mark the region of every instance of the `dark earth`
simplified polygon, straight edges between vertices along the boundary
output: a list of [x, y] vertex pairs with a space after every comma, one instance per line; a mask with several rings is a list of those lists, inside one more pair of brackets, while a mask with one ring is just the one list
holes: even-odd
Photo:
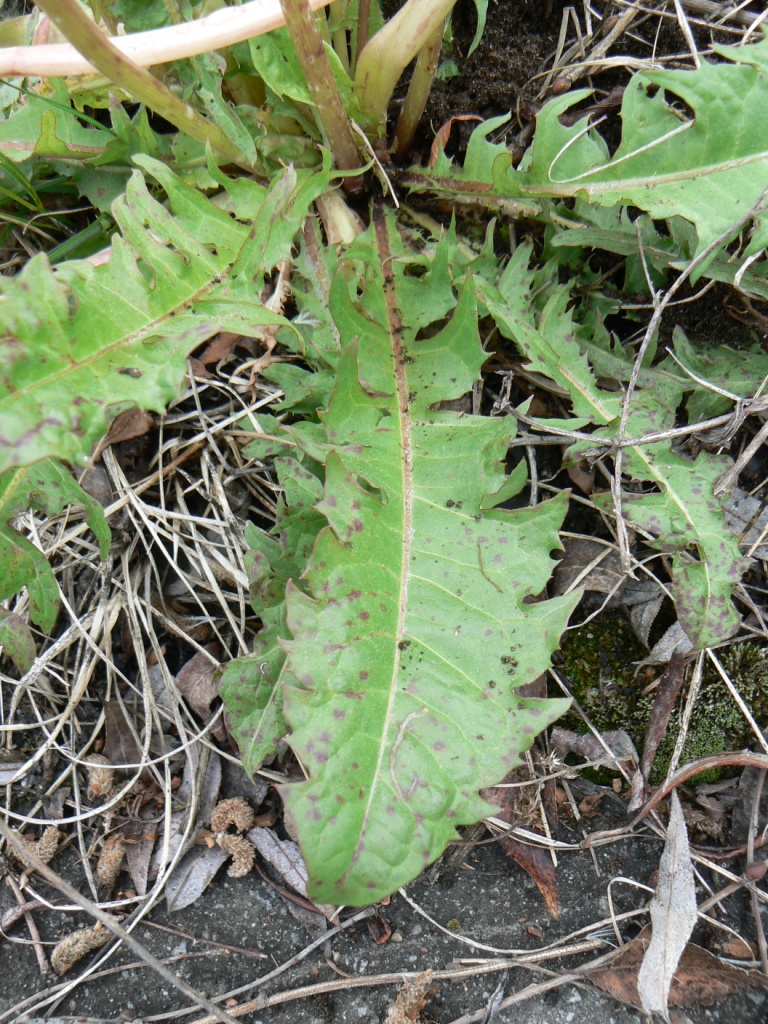
[[[398, 983], [348, 991], [337, 971], [354, 976], [444, 969], [462, 960], [478, 964], [498, 956], [459, 941], [459, 934], [496, 949], [521, 951], [543, 947], [563, 936], [588, 928], [578, 939], [599, 938], [604, 944], [586, 957], [596, 957], [616, 947], [608, 896], [610, 879], [622, 878], [610, 888], [615, 915], [645, 906], [648, 892], [630, 886], [629, 879], [648, 885], [661, 853], [661, 841], [647, 832], [596, 849], [594, 860], [589, 852], [564, 852], [557, 868], [560, 920], [551, 919], [531, 878], [504, 855], [496, 843], [470, 847], [458, 864], [437, 874], [430, 872], [407, 888], [408, 896], [453, 935], [440, 932], [397, 895], [380, 912], [394, 936], [386, 945], [375, 944], [364, 921], [337, 935], [265, 988], [267, 995], [328, 981], [339, 985], [338, 990], [257, 1011], [242, 1019], [267, 1024], [302, 1022], [309, 1024], [374, 1024], [382, 1019], [400, 987]], [[210, 996], [240, 988], [289, 960], [318, 936], [317, 926], [299, 923], [276, 890], [256, 874], [232, 881], [222, 872], [200, 899], [185, 910], [168, 914], [163, 901], [135, 931], [137, 939], [160, 959], [171, 958], [172, 969]], [[120, 970], [118, 965], [136, 962], [135, 954], [121, 951], [109, 961], [108, 976], [63, 993], [49, 1013], [66, 1019], [124, 1021], [157, 1019], [194, 1020], [203, 1015], [186, 1010], [187, 999], [146, 968]], [[551, 1024], [637, 1024], [646, 1018], [585, 983], [560, 987], [501, 1011], [495, 1020], [517, 1024], [534, 1021]], [[0, 942], [0, 1023], [25, 1020], [23, 1000], [62, 982], [41, 979], [31, 945]], [[440, 981], [422, 1019], [447, 1024], [484, 1007], [503, 975], [498, 972], [456, 982]], [[768, 1019], [768, 992], [743, 989], [716, 1006], [685, 1011], [695, 1023], [750, 1024]], [[545, 961], [541, 970], [515, 968], [505, 980], [504, 996], [551, 977], [547, 972], [572, 968], [585, 961], [583, 956]], [[85, 921], [85, 916], [51, 911], [34, 914], [44, 940], [51, 941]], [[602, 802], [608, 810], [587, 822], [591, 832], [625, 823], [624, 803], [608, 795]], [[726, 922], [738, 930], [746, 918], [747, 904], [740, 899], [728, 902]], [[640, 927], [631, 919], [620, 924], [623, 938], [628, 941]], [[572, 844], [582, 837], [578, 830], [563, 828], [557, 837]], [[0, 888], [0, 914], [14, 902], [11, 892]], [[577, 798], [595, 788], [575, 779], [572, 784]], [[55, 896], [42, 882], [32, 884], [40, 892]], [[696, 931], [694, 938], [706, 943], [709, 935]], [[14, 936], [25, 935], [24, 927], [15, 927]], [[77, 869], [64, 873], [77, 879]], [[251, 990], [240, 1001], [255, 997]]]
[[[603, 944], [586, 959], [609, 952], [618, 943], [610, 919], [609, 887], [615, 915], [645, 907], [649, 893], [630, 884], [652, 885], [663, 845], [651, 831], [641, 831], [591, 852], [570, 850], [560, 854], [557, 872], [560, 920], [551, 918], [532, 879], [493, 843], [466, 848], [466, 857], [438, 872], [429, 872], [407, 889], [410, 897], [449, 932], [441, 932], [397, 895], [379, 912], [394, 933], [388, 943], [376, 944], [365, 920], [336, 935], [264, 988], [266, 995], [326, 982], [337, 983], [338, 989], [253, 1012], [242, 1019], [265, 1024], [372, 1024], [382, 1020], [400, 988], [399, 983], [350, 990], [343, 977], [444, 969], [463, 959], [476, 964], [498, 955], [459, 941], [459, 935], [496, 949], [533, 950], [584, 928]], [[318, 937], [317, 922], [301, 923], [272, 885], [256, 873], [233, 881], [223, 871], [194, 905], [169, 914], [163, 900], [134, 931], [138, 940], [197, 988], [211, 995], [237, 990], [289, 960]], [[558, 0], [490, 3], [486, 32], [475, 54], [463, 61], [475, 29], [475, 7], [472, 0], [459, 0], [454, 20], [455, 53], [459, 75], [436, 83], [416, 145], [416, 159], [425, 158], [435, 130], [447, 119], [463, 112], [488, 117], [513, 110], [513, 133], [526, 125], [520, 111], [534, 99], [539, 84], [530, 85], [556, 47], [564, 5]], [[26, 1021], [25, 1002], [37, 993], [58, 989], [61, 995], [45, 1009], [50, 1019], [127, 1021], [156, 1019], [195, 1020], [203, 1014], [188, 1009], [186, 998], [147, 968], [120, 967], [137, 961], [134, 953], [121, 951], [109, 960], [106, 976], [72, 988], [66, 983], [98, 955], [94, 954], [62, 979], [42, 979], [22, 922], [0, 940], [0, 1022]], [[497, 1022], [557, 1024], [630, 1024], [647, 1018], [581, 981], [544, 992], [498, 1013]], [[459, 981], [439, 981], [421, 1019], [442, 1023], [480, 1019], [503, 974], [498, 971]], [[716, 1005], [685, 1010], [696, 1023], [748, 1024], [768, 1020], [768, 996], [764, 990], [744, 988]], [[719, 342], [734, 322], [722, 312], [722, 296], [714, 288], [705, 302], [685, 312], [692, 335], [706, 327]], [[586, 954], [545, 961], [539, 969], [513, 968], [504, 981], [504, 997], [585, 961]], [[34, 913], [43, 941], [50, 943], [87, 920], [85, 915], [51, 910]], [[608, 792], [587, 828], [596, 831], [626, 824], [625, 803]], [[727, 923], [742, 934], [750, 934], [750, 907], [743, 893], [726, 902]], [[681, 32], [667, 20], [657, 40], [657, 52], [681, 53], [685, 47]], [[77, 866], [62, 857], [54, 865], [74, 884], [85, 886]], [[723, 883], [702, 871], [697, 894], [700, 900]], [[448, 151], [459, 154], [472, 125], [457, 127]], [[620, 924], [623, 941], [632, 940], [646, 916]], [[557, 838], [572, 844], [580, 842], [583, 833], [562, 823]], [[0, 886], [0, 916], [16, 903], [11, 890]], [[623, 77], [601, 76], [598, 86], [607, 93]], [[42, 882], [33, 880], [33, 889], [54, 900], [57, 894]], [[636, 31], [653, 37], [658, 22], [654, 19]], [[589, 792], [589, 784], [572, 781], [577, 798]], [[697, 931], [693, 938], [706, 945], [712, 935]], [[253, 998], [256, 989], [238, 997]]]

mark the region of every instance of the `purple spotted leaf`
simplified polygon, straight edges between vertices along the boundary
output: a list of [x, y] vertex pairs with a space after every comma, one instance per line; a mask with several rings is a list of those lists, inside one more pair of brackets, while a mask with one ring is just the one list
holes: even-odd
[[310, 897], [320, 903], [359, 905], [374, 902], [411, 880], [456, 837], [458, 827], [483, 818], [492, 809], [478, 794], [508, 773], [539, 732], [565, 710], [566, 701], [522, 698], [517, 690], [544, 671], [579, 595], [534, 602], [548, 582], [568, 495], [534, 507], [511, 511], [495, 507], [513, 492], [503, 467], [515, 419], [473, 416], [440, 408], [470, 391], [486, 358], [480, 342], [472, 277], [452, 282], [446, 262], [436, 258], [424, 274], [424, 260], [405, 249], [391, 219], [381, 216], [345, 255], [355, 281], [339, 272], [331, 308], [342, 346], [332, 400], [321, 417], [324, 439], [313, 429], [291, 433], [313, 460], [324, 460], [324, 492], [315, 507], [325, 520], [304, 573], [287, 584], [285, 653], [280, 686], [290, 742], [307, 774], [307, 781], [281, 788], [287, 812], [308, 868]]

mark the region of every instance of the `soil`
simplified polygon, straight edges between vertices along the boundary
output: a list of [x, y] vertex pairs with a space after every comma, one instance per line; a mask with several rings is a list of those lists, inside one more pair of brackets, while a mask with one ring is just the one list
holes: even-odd
[[[262, 989], [267, 995], [327, 982], [340, 985], [336, 990], [253, 1011], [245, 1019], [255, 1024], [372, 1024], [382, 1020], [400, 988], [398, 983], [359, 989], [344, 988], [344, 978], [455, 967], [455, 962], [494, 959], [496, 954], [461, 940], [460, 935], [496, 950], [534, 950], [583, 929], [603, 944], [586, 957], [608, 953], [618, 943], [610, 916], [646, 907], [649, 887], [663, 847], [653, 832], [644, 831], [592, 851], [564, 851], [557, 870], [559, 920], [552, 919], [532, 879], [493, 843], [469, 847], [461, 862], [428, 872], [408, 888], [408, 895], [447, 931], [440, 931], [398, 895], [379, 912], [393, 932], [391, 940], [377, 945], [364, 921], [340, 932]], [[319, 936], [320, 918], [297, 920], [293, 906], [260, 874], [232, 880], [222, 868], [213, 884], [188, 908], [170, 914], [163, 900], [137, 927], [134, 934], [156, 956], [170, 960], [171, 969], [209, 995], [236, 990], [292, 959]], [[463, 61], [475, 30], [474, 0], [460, 0], [453, 23], [459, 75], [435, 84], [414, 155], [423, 159], [436, 128], [450, 117], [466, 112], [486, 117], [520, 109], [537, 94], [536, 77], [556, 47], [564, 3], [536, 0], [490, 3], [486, 33], [474, 55]], [[121, 950], [111, 957], [105, 974], [70, 989], [65, 978], [41, 978], [33, 948], [21, 922], [0, 941], [0, 1022], [27, 1021], [26, 1000], [43, 1012], [35, 995], [49, 991], [58, 995], [44, 1010], [52, 1020], [144, 1021], [161, 1016], [194, 1021], [201, 1013], [187, 1010], [184, 997], [146, 967], [130, 967], [137, 956]], [[639, 1024], [646, 1016], [580, 981], [537, 994], [499, 1012], [493, 1019], [510, 1024]], [[477, 1012], [479, 1021], [500, 980], [506, 996], [551, 978], [549, 973], [576, 967], [586, 955], [550, 960], [541, 968], [482, 974], [459, 982], [439, 981], [422, 1019], [444, 1024]], [[711, 1007], [689, 1008], [685, 1011], [696, 1024], [747, 1024], [768, 1018], [768, 993], [744, 987]], [[714, 289], [706, 307], [684, 307], [685, 327], [695, 333], [704, 325], [718, 343], [733, 321], [722, 312], [721, 295]], [[44, 942], [51, 943], [88, 920], [82, 914], [45, 909], [34, 914]], [[584, 825], [592, 832], [626, 824], [626, 803], [606, 790], [594, 816]], [[726, 925], [748, 935], [751, 908], [742, 892], [724, 904]], [[665, 27], [658, 45], [677, 53], [685, 47], [678, 29]], [[72, 860], [55, 865], [74, 884], [86, 891], [79, 866]], [[573, 845], [582, 839], [581, 827], [561, 822], [557, 838]], [[722, 883], [701, 871], [698, 890], [700, 900]], [[450, 144], [459, 153], [473, 127], [458, 126]], [[0, 916], [16, 903], [11, 890], [0, 886]], [[596, 790], [589, 782], [572, 781], [577, 799]], [[631, 918], [621, 925], [622, 942], [630, 940], [637, 928]], [[33, 880], [33, 889], [52, 900], [58, 894]], [[72, 970], [73, 977], [101, 956], [98, 952]], [[706, 946], [713, 934], [698, 930], [693, 938]], [[600, 81], [607, 92], [617, 80]], [[259, 988], [235, 998], [251, 999]], [[768, 927], [768, 914], [762, 905], [764, 927]]]
[[[340, 989], [254, 1012], [243, 1019], [266, 1024], [378, 1024], [400, 989], [398, 983], [350, 991], [338, 971], [355, 977], [443, 968], [497, 958], [492, 952], [462, 943], [460, 935], [499, 950], [534, 950], [583, 928], [604, 943], [589, 958], [614, 949], [617, 940], [610, 922], [611, 909], [617, 915], [645, 906], [648, 891], [631, 886], [632, 879], [647, 887], [661, 854], [661, 840], [647, 832], [590, 852], [564, 852], [557, 870], [561, 918], [552, 920], [531, 878], [509, 860], [495, 843], [470, 847], [459, 864], [438, 873], [428, 872], [407, 889], [408, 896], [450, 933], [441, 932], [397, 895], [379, 912], [394, 933], [388, 943], [376, 945], [364, 921], [341, 933], [264, 988], [267, 995], [325, 982], [340, 983]], [[290, 905], [266, 881], [255, 875], [230, 880], [223, 871], [205, 893], [187, 909], [169, 914], [162, 902], [133, 933], [156, 957], [171, 958], [171, 969], [209, 995], [239, 989], [292, 958], [318, 936], [317, 919], [308, 927], [294, 918]], [[155, 1019], [155, 1014], [170, 1014], [172, 1019], [196, 1019], [201, 1013], [180, 1017], [187, 1000], [147, 968], [120, 968], [137, 960], [134, 954], [120, 951], [109, 961], [109, 975], [63, 993], [48, 1012], [65, 1019], [122, 1021]], [[638, 1024], [646, 1018], [589, 985], [580, 983], [550, 990], [500, 1012], [494, 1019], [505, 1024]], [[0, 943], [0, 1021], [24, 1021], [23, 1000], [60, 984], [59, 979], [41, 979], [31, 945]], [[422, 1019], [445, 1024], [484, 1007], [503, 976], [499, 972], [457, 982], [440, 981]], [[685, 1010], [695, 1024], [752, 1024], [768, 1017], [768, 992], [745, 988], [715, 1006]], [[583, 956], [547, 961], [541, 970], [514, 969], [504, 981], [504, 996], [548, 979], [547, 969], [565, 970], [585, 961]], [[52, 941], [85, 921], [79, 914], [35, 913], [44, 940]], [[607, 797], [601, 803], [607, 810], [588, 821], [590, 832], [625, 823], [624, 802]], [[727, 903], [727, 923], [739, 929], [748, 910], [742, 899]], [[572, 844], [581, 838], [579, 830], [564, 828], [557, 837]], [[14, 902], [10, 891], [1, 889], [0, 914]], [[620, 926], [625, 942], [639, 929], [631, 921]], [[595, 788], [574, 779], [576, 799]], [[258, 994], [253, 990], [239, 997], [242, 1002]], [[699, 931], [693, 936], [704, 943], [709, 936]], [[33, 886], [45, 894], [45, 884]]]

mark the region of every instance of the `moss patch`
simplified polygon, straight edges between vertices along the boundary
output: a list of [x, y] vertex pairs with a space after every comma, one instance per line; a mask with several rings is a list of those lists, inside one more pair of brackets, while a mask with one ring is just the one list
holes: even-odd
[[[654, 696], [642, 694], [649, 680], [642, 672], [636, 676], [636, 664], [646, 653], [625, 618], [607, 616], [568, 634], [562, 646], [565, 673], [571, 682], [574, 696], [593, 725], [600, 731], [625, 729], [641, 753]], [[729, 749], [738, 749], [751, 743], [751, 728], [719, 675], [710, 664], [705, 672], [681, 758], [681, 764]], [[719, 658], [738, 692], [761, 728], [768, 720], [768, 652], [754, 642], [734, 644]], [[655, 758], [650, 781], [658, 785], [665, 777], [680, 728], [680, 712], [684, 697], [682, 693]], [[577, 712], [570, 712], [563, 720], [563, 726], [584, 733], [586, 727]], [[696, 782], [714, 781], [720, 773], [710, 772], [697, 777]]]

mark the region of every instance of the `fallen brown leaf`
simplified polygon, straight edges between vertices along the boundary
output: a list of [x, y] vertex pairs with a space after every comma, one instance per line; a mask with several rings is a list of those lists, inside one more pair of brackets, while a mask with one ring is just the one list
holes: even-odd
[[380, 915], [367, 919], [367, 929], [372, 940], [378, 945], [386, 944], [392, 938], [392, 930], [389, 924], [384, 917]]
[[[511, 835], [505, 835], [499, 841], [501, 847], [507, 855], [529, 874], [536, 884], [553, 919], [559, 919], [556, 871], [549, 852], [542, 847], [523, 842]], [[520, 815], [516, 805], [521, 790], [508, 788], [496, 788], [482, 791], [482, 796], [500, 809], [495, 816], [512, 827], [520, 823]], [[541, 835], [530, 823], [526, 821], [526, 829]], [[504, 781], [514, 780], [518, 778], [514, 773]]]
[[435, 990], [432, 986], [432, 970], [428, 970], [416, 978], [405, 982], [394, 1003], [389, 1008], [384, 1019], [384, 1024], [417, 1024], [422, 1019], [421, 1011], [428, 1000], [435, 994]]
[[[208, 653], [198, 652], [182, 666], [177, 675], [176, 680], [177, 687], [192, 709], [206, 725], [214, 717], [210, 705], [218, 696], [218, 682], [215, 678], [219, 663], [211, 658]], [[214, 736], [221, 741], [225, 738], [224, 726], [220, 723], [212, 731]]]
[[138, 766], [141, 762], [141, 749], [135, 734], [120, 705], [115, 699], [106, 703], [105, 712], [106, 738], [103, 750], [103, 756], [113, 765], [127, 770], [132, 766]]
[[[723, 962], [701, 947], [690, 943], [685, 948], [673, 976], [669, 994], [669, 1004], [684, 1009], [699, 1006], [712, 1006], [744, 988], [768, 988], [768, 981], [756, 970], [746, 971]], [[645, 928], [639, 936], [619, 950], [613, 960], [584, 973], [595, 986], [622, 1002], [637, 1009], [642, 1009], [637, 987], [637, 976], [650, 940], [649, 929]]]
[[106, 448], [112, 445], [141, 436], [147, 433], [154, 424], [152, 417], [143, 410], [137, 407], [133, 407], [117, 415], [110, 425], [107, 435], [98, 447], [96, 457]]
[[666, 734], [667, 726], [685, 676], [685, 655], [679, 650], [675, 650], [666, 668], [659, 679], [654, 701], [645, 735], [640, 768], [643, 780], [647, 783], [659, 745]]
[[670, 800], [670, 814], [666, 839], [659, 866], [659, 880], [650, 903], [652, 930], [651, 939], [638, 975], [637, 988], [644, 1010], [649, 1013], [656, 1013], [668, 1020], [668, 995], [674, 973], [695, 926], [698, 915], [694, 875], [686, 826], [677, 791], [673, 790]]

